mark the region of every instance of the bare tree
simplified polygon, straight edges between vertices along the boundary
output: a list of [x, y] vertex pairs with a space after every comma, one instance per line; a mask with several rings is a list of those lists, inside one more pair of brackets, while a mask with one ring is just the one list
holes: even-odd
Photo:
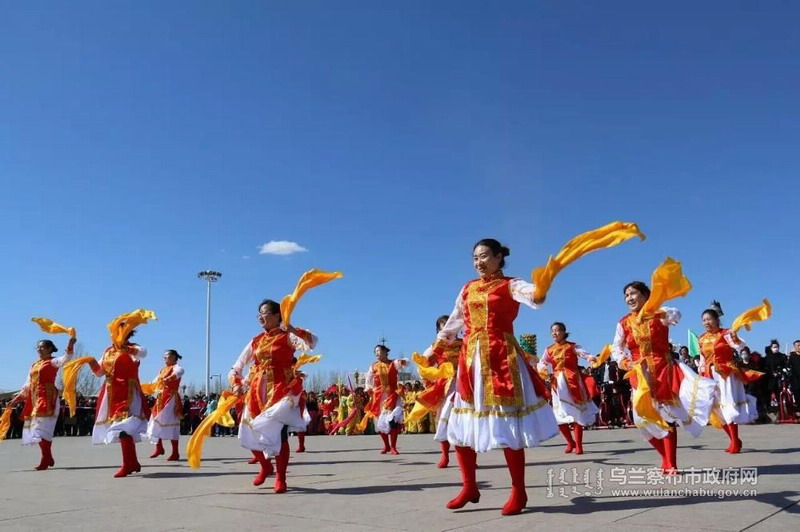
[[[95, 376], [89, 367], [84, 366], [79, 373], [76, 383], [76, 393], [85, 397], [92, 397], [98, 395], [102, 379], [102, 378]], [[81, 342], [77, 342], [74, 347], [74, 351], [76, 359], [87, 355], [83, 345]]]

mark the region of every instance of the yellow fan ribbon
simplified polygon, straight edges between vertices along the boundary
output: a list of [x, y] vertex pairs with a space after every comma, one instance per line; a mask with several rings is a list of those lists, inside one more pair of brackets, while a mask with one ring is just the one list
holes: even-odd
[[597, 356], [595, 360], [591, 365], [592, 368], [597, 368], [601, 365], [607, 360], [609, 359], [612, 351], [612, 345], [605, 345], [600, 354]]
[[146, 324], [148, 320], [157, 320], [156, 316], [153, 311], [144, 309], [138, 309], [128, 313], [123, 313], [109, 323], [108, 328], [113, 345], [118, 348], [123, 345], [131, 331], [142, 324]]
[[230, 417], [229, 411], [235, 404], [237, 400], [237, 396], [226, 389], [223, 393], [214, 412], [208, 415], [198, 426], [189, 440], [187, 447], [187, 455], [188, 463], [192, 469], [196, 469], [200, 467], [201, 463], [203, 442], [210, 434], [214, 424], [220, 423], [226, 416]]
[[609, 248], [620, 244], [636, 236], [645, 241], [646, 236], [639, 230], [638, 224], [616, 221], [596, 229], [580, 234], [569, 241], [559, 252], [555, 257], [550, 256], [546, 265], [533, 270], [532, 279], [535, 286], [534, 295], [534, 301], [538, 303], [544, 301], [554, 279], [558, 273], [570, 264], [582, 257], [596, 250]]
[[771, 303], [765, 298], [761, 304], [744, 312], [736, 318], [731, 326], [731, 330], [734, 334], [743, 327], [750, 332], [752, 323], [756, 321], [763, 321], [771, 317]]
[[3, 413], [0, 417], [0, 441], [4, 440], [11, 426], [11, 417], [13, 409], [13, 405], [8, 405], [5, 409]]
[[284, 325], [290, 325], [291, 315], [297, 303], [300, 299], [309, 289], [326, 283], [343, 276], [342, 272], [327, 272], [316, 269], [312, 269], [304, 273], [299, 280], [292, 294], [285, 296], [280, 303], [281, 315]]
[[430, 366], [430, 361], [426, 357], [422, 355], [417, 352], [413, 352], [411, 356], [412, 361], [415, 363], [420, 370], [426, 368]]
[[690, 281], [683, 275], [681, 263], [673, 259], [668, 257], [663, 263], [656, 268], [652, 275], [651, 282], [651, 295], [642, 308], [639, 313], [639, 319], [641, 320], [658, 312], [664, 303], [672, 299], [685, 296], [692, 288]]
[[304, 365], [318, 362], [321, 358], [321, 355], [309, 355], [306, 353], [302, 353], [294, 366], [294, 369], [297, 370]]
[[83, 366], [95, 360], [93, 357], [88, 356], [71, 360], [62, 365], [64, 389], [62, 395], [69, 408], [70, 416], [75, 416], [77, 405], [77, 396], [76, 387], [78, 377]]
[[451, 362], [445, 362], [436, 367], [419, 367], [419, 373], [422, 378], [429, 381], [433, 381], [441, 379], [448, 379], [453, 377], [455, 373], [455, 370]]
[[641, 363], [636, 363], [631, 370], [624, 377], [629, 378], [635, 374], [637, 381], [637, 386], [632, 398], [633, 407], [638, 415], [644, 420], [654, 424], [665, 430], [669, 430], [669, 426], [664, 420], [654, 405], [650, 388], [641, 365]]
[[156, 391], [158, 387], [158, 382], [153, 382], [155, 383], [140, 383], [142, 391], [144, 395], [153, 395]]
[[54, 322], [47, 318], [31, 318], [32, 321], [38, 324], [42, 331], [51, 334], [67, 333], [72, 338], [76, 338], [76, 331], [74, 327], [66, 327]]

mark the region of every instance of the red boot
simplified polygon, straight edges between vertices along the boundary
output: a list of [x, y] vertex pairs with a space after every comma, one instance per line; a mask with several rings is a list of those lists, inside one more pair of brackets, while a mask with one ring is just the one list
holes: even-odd
[[251, 451], [251, 452], [253, 455], [254, 456], [250, 459], [249, 459], [247, 463], [250, 465], [254, 465], [259, 463], [259, 459], [256, 454], [258, 452], [256, 451]]
[[390, 430], [391, 450], [391, 455], [398, 455], [400, 454], [397, 448], [397, 441], [400, 429], [399, 427], [395, 427]]
[[287, 491], [286, 476], [290, 453], [288, 441], [283, 441], [281, 447], [280, 453], [276, 457], [277, 474], [274, 487], [274, 491], [276, 494], [280, 493], [284, 493]]
[[661, 466], [662, 472], [665, 472], [667, 468], [667, 460], [665, 452], [664, 439], [660, 439], [653, 437], [648, 440], [648, 441], [657, 451], [661, 459]]
[[123, 463], [121, 467], [114, 475], [115, 478], [119, 478], [124, 477], [132, 473], [142, 471], [136, 455], [135, 444], [132, 437], [128, 435], [124, 436], [120, 436], [119, 440], [122, 453]]
[[260, 464], [261, 468], [259, 474], [254, 478], [253, 483], [254, 486], [258, 486], [263, 484], [267, 476], [271, 475], [274, 471], [272, 464], [270, 459], [266, 458], [262, 451], [252, 451], [254, 456]]
[[728, 452], [731, 454], [740, 454], [742, 447], [742, 442], [738, 435], [738, 424], [732, 423], [727, 426], [729, 426], [731, 441], [731, 446]]
[[389, 453], [391, 449], [390, 450], [389, 436], [388, 434], [380, 433], [379, 434], [383, 442], [384, 446], [383, 450], [381, 450], [380, 454], [385, 454]]
[[575, 448], [575, 442], [570, 431], [568, 424], [560, 424], [559, 429], [562, 434], [567, 441], [567, 445], [564, 452], [567, 454], [572, 453]]
[[155, 458], [166, 453], [163, 447], [162, 440], [163, 439], [159, 438], [154, 451], [150, 456], [150, 458]]
[[672, 426], [667, 436], [663, 439], [666, 461], [666, 466], [664, 469], [664, 474], [669, 475], [673, 475], [678, 474], [677, 463], [677, 428]]
[[478, 503], [480, 499], [480, 493], [477, 487], [475, 469], [476, 471], [477, 456], [475, 451], [469, 447], [459, 446], [455, 446], [455, 452], [461, 473], [462, 481], [462, 490], [456, 497], [448, 502], [446, 506], [450, 509], [458, 509], [463, 507], [469, 502], [474, 503]]
[[440, 443], [441, 449], [441, 458], [437, 465], [438, 468], [446, 468], [449, 464], [449, 456], [450, 444], [447, 440]]
[[38, 444], [40, 448], [41, 456], [40, 464], [34, 468], [37, 470], [45, 470], [49, 467], [56, 465], [51, 453], [51, 448], [52, 442], [47, 440], [42, 439]]
[[506, 460], [512, 479], [512, 488], [510, 496], [503, 508], [501, 513], [505, 516], [519, 514], [525, 508], [528, 499], [525, 488], [525, 454], [524, 449], [514, 450], [505, 447], [504, 452]]
[[296, 450], [297, 453], [305, 452], [305, 448], [304, 444], [305, 438], [305, 432], [298, 432], [297, 434], [299, 442], [298, 447]]
[[179, 461], [178, 440], [170, 440], [172, 449], [171, 455], [167, 458], [167, 461]]
[[584, 451], [583, 450], [582, 443], [584, 427], [578, 423], [574, 423], [573, 427], [574, 431], [575, 445], [575, 454], [582, 455]]

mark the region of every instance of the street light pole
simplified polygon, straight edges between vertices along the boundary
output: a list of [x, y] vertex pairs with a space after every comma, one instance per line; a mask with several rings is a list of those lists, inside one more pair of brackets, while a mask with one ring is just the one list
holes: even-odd
[[198, 278], [205, 280], [207, 283], [206, 328], [206, 356], [205, 379], [205, 394], [207, 398], [210, 397], [209, 391], [210, 377], [210, 352], [211, 330], [211, 323], [210, 319], [211, 313], [211, 284], [217, 281], [222, 276], [221, 272], [206, 270], [198, 273]]

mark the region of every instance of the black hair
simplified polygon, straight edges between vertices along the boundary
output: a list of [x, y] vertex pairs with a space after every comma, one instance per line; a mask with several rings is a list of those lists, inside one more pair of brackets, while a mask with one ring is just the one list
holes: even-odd
[[707, 314], [711, 316], [719, 325], [720, 321], [720, 315], [716, 309], [710, 308], [705, 310], [704, 310], [701, 316], [703, 316]]
[[800, 340], [796, 340], [792, 343], [796, 343], [800, 342]]
[[388, 352], [389, 354], [390, 350], [386, 345], [382, 344], [377, 344], [374, 349], [380, 348], [384, 350], [387, 354]]
[[558, 321], [551, 323], [551, 328], [557, 326], [565, 333], [565, 338], [566, 340], [569, 336], [569, 332], [568, 334], [566, 326], [563, 322], [556, 322]]
[[282, 320], [280, 304], [273, 300], [269, 299], [264, 299], [259, 303], [258, 307], [259, 313], [262, 306], [267, 305], [269, 313], [273, 314], [277, 314], [279, 318], [279, 322], [283, 321]]
[[780, 344], [778, 340], [776, 339], [772, 339], [771, 338], [769, 346], [776, 345], [779, 347], [780, 347]]
[[508, 247], [504, 246], [498, 241], [495, 239], [482, 239], [473, 246], [473, 252], [479, 246], [485, 246], [489, 248], [493, 255], [502, 255], [500, 263], [500, 268], [505, 267], [505, 257], [510, 256], [510, 250]]
[[51, 340], [47, 339], [43, 339], [38, 342], [46, 345], [50, 348], [52, 353], [58, 352], [58, 348], [56, 346]]
[[449, 315], [442, 315], [437, 318], [436, 323], [436, 331], [439, 332], [443, 327], [449, 319]]
[[176, 350], [172, 349], [168, 349], [166, 352], [167, 355], [175, 355], [178, 360], [182, 359], [182, 357]]
[[623, 289], [623, 294], [627, 293], [628, 288], [633, 288], [644, 295], [649, 299], [651, 292], [649, 287], [644, 283], [640, 281], [634, 281], [625, 285]]

